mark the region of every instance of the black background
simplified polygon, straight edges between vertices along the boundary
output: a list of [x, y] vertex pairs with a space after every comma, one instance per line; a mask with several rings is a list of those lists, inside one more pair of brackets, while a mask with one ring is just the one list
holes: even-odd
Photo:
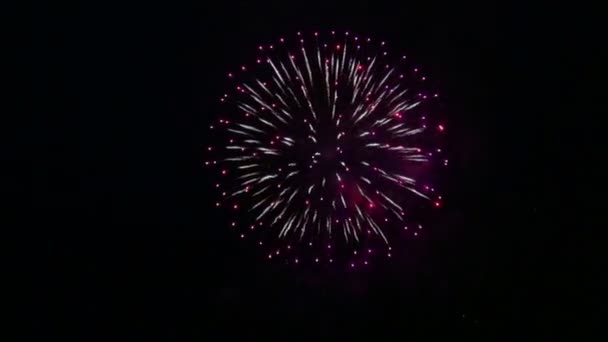
[[[33, 116], [13, 138], [26, 152], [27, 172], [17, 186], [27, 210], [19, 213], [20, 228], [28, 234], [27, 253], [19, 261], [31, 287], [22, 305], [29, 330], [41, 336], [74, 337], [84, 341], [155, 338], [174, 341], [236, 337], [258, 339], [270, 335], [287, 339], [315, 337], [402, 339], [418, 336], [491, 337], [562, 334], [576, 331], [586, 323], [588, 313], [572, 309], [585, 295], [568, 290], [585, 279], [572, 280], [573, 252], [581, 247], [574, 239], [558, 242], [557, 236], [581, 222], [563, 214], [580, 204], [564, 203], [563, 198], [580, 198], [579, 188], [562, 186], [562, 167], [571, 166], [578, 151], [564, 130], [571, 122], [563, 113], [579, 84], [565, 80], [582, 71], [569, 56], [572, 37], [555, 30], [562, 22], [544, 7], [503, 8], [490, 2], [448, 5], [430, 2], [383, 4], [375, 1], [327, 2], [238, 2], [206, 3], [202, 2], [45, 4], [33, 7]], [[207, 125], [218, 113], [217, 99], [223, 92], [224, 73], [254, 56], [257, 44], [295, 31], [346, 29], [386, 39], [394, 49], [404, 51], [422, 65], [439, 85], [449, 124], [450, 173], [447, 178], [446, 201], [431, 233], [391, 263], [361, 274], [301, 272], [272, 266], [228, 231], [211, 204], [212, 181], [201, 165]], [[584, 176], [576, 171], [567, 177]]]

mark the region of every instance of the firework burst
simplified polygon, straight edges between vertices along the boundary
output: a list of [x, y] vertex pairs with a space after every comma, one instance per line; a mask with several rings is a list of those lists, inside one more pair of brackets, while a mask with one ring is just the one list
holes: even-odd
[[398, 235], [415, 237], [421, 234], [420, 213], [424, 211], [421, 207], [439, 207], [442, 199], [433, 186], [435, 165], [448, 165], [437, 142], [445, 129], [445, 122], [431, 120], [438, 94], [429, 89], [425, 75], [404, 56], [391, 56], [384, 43], [352, 34], [332, 31], [324, 36], [318, 33], [278, 39], [275, 43], [258, 46], [258, 55], [253, 62], [227, 74], [230, 90], [220, 98], [225, 113], [211, 127], [222, 142], [208, 147], [210, 158], [204, 163], [218, 167], [220, 181], [215, 185], [220, 194], [216, 206], [235, 211], [231, 225], [242, 239], [250, 238], [263, 247], [268, 258], [296, 264], [344, 262], [351, 267], [368, 264], [375, 256], [391, 257], [390, 241]]

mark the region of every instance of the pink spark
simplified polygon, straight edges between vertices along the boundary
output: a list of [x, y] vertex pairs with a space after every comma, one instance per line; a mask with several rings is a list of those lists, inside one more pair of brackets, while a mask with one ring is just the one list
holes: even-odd
[[440, 131], [444, 131], [445, 127], [444, 126], [440, 124], [441, 125], [438, 125], [439, 132]]

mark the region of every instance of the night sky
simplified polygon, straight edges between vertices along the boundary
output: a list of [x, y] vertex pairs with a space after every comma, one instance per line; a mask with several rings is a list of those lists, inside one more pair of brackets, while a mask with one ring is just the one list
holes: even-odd
[[[151, 2], [124, 4], [48, 4], [34, 7], [32, 65], [34, 115], [13, 138], [27, 151], [25, 179], [17, 184], [25, 208], [17, 220], [28, 236], [28, 253], [20, 259], [32, 291], [22, 302], [28, 330], [42, 337], [58, 336], [90, 341], [155, 338], [171, 341], [236, 338], [367, 338], [394, 340], [441, 335], [472, 338], [516, 336], [533, 332], [542, 336], [577, 328], [582, 314], [562, 309], [579, 300], [566, 294], [569, 254], [575, 243], [556, 244], [554, 233], [575, 222], [548, 214], [565, 206], [558, 200], [578, 190], [557, 191], [555, 165], [572, 165], [566, 156], [576, 151], [561, 136], [551, 106], [557, 107], [570, 96], [572, 84], [558, 87], [557, 76], [572, 75], [558, 38], [551, 34], [549, 19], [539, 20], [535, 9], [498, 8], [490, 3], [441, 5], [432, 2], [383, 4], [375, 1], [329, 2], [179, 2]], [[440, 89], [449, 129], [447, 136], [451, 164], [445, 183], [445, 205], [432, 219], [432, 227], [421, 240], [405, 242], [398, 258], [364, 272], [298, 270], [269, 264], [253, 246], [243, 243], [226, 228], [226, 218], [213, 209], [211, 174], [202, 167], [208, 124], [219, 114], [218, 96], [223, 95], [225, 72], [254, 57], [257, 44], [288, 33], [346, 29], [386, 40], [394, 50], [405, 52], [422, 65]]]

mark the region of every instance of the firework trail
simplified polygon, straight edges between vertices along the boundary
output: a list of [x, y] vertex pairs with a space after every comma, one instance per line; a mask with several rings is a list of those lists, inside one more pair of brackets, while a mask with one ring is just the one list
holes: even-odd
[[[357, 264], [367, 265], [373, 249], [380, 245], [384, 255], [391, 257], [389, 236], [399, 232], [417, 236], [422, 226], [415, 221], [421, 202], [440, 207], [442, 198], [427, 181], [432, 181], [431, 171], [435, 165], [448, 165], [436, 139], [444, 130], [444, 123], [427, 119], [428, 105], [436, 102], [437, 94], [428, 90], [426, 77], [403, 56], [391, 58], [384, 43], [350, 34], [332, 32], [323, 37], [316, 32], [306, 37], [300, 33], [292, 39], [281, 38], [275, 43], [258, 47], [258, 56], [253, 64], [241, 66], [237, 73], [227, 73], [231, 90], [220, 98], [226, 114], [211, 126], [222, 142], [208, 148], [211, 157], [205, 164], [218, 166], [221, 182], [216, 184], [221, 194], [216, 206], [238, 211], [231, 227], [243, 227], [240, 237], [256, 236], [260, 245], [270, 240], [268, 258], [280, 258], [290, 263], [313, 262], [333, 263], [349, 249], [348, 258], [341, 258], [353, 267]], [[314, 246], [310, 252], [302, 252], [300, 246]]]

